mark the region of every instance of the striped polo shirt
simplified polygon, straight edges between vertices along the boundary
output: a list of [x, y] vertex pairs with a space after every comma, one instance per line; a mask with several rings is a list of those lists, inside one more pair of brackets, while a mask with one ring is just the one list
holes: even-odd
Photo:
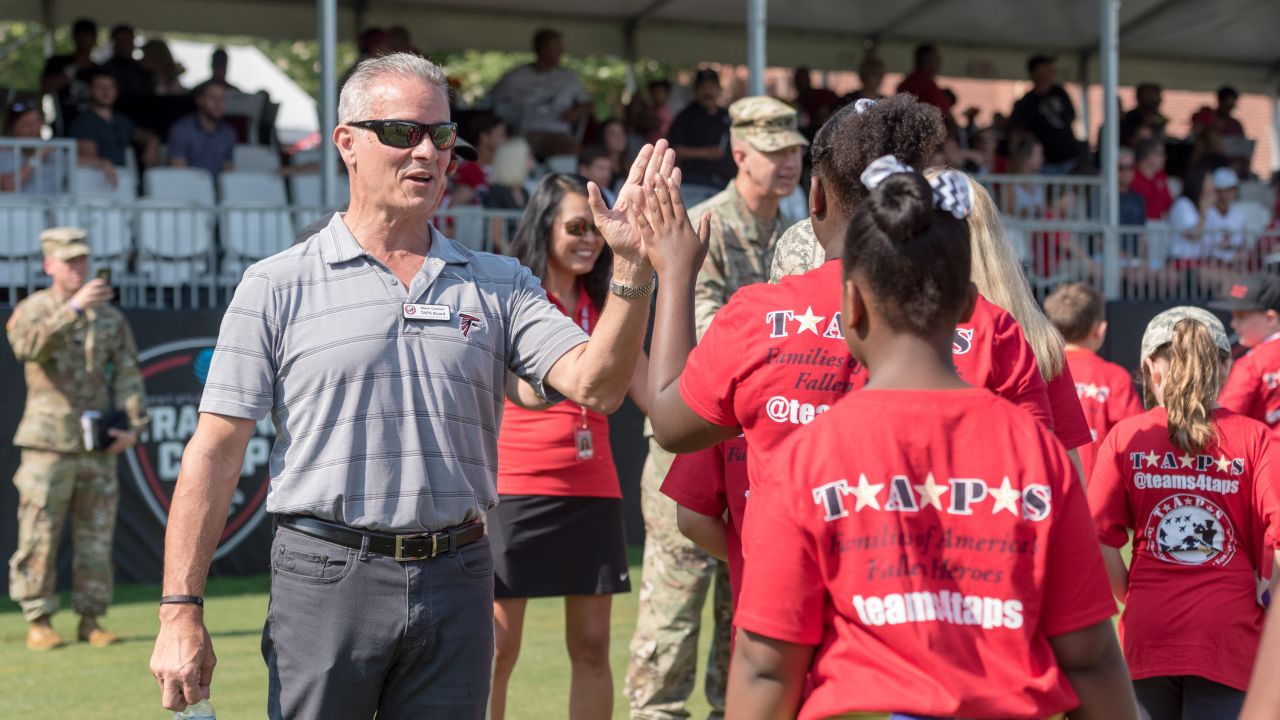
[[[538, 280], [514, 259], [468, 250], [434, 230], [430, 253], [407, 290], [391, 271], [364, 251], [337, 213], [327, 227], [304, 242], [248, 268], [224, 316], [199, 410], [258, 421], [271, 411], [277, 434], [270, 462], [269, 512], [308, 515], [366, 529], [411, 532], [442, 529], [478, 518], [496, 504], [497, 442], [509, 370], [555, 400], [560, 397], [542, 382], [552, 366], [566, 351], [588, 340], [587, 335], [549, 302]], [[409, 309], [406, 304], [439, 306]]]

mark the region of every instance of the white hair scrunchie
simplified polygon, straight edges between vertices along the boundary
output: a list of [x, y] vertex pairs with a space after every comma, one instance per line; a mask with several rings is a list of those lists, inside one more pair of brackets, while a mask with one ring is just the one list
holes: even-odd
[[[934, 206], [938, 209], [948, 212], [956, 218], [962, 220], [968, 217], [973, 208], [971, 189], [967, 179], [963, 173], [955, 170], [947, 169], [928, 181], [932, 191]], [[885, 179], [894, 174], [915, 172], [912, 167], [902, 162], [892, 155], [886, 155], [870, 163], [860, 177], [860, 181], [870, 191], [879, 186]]]

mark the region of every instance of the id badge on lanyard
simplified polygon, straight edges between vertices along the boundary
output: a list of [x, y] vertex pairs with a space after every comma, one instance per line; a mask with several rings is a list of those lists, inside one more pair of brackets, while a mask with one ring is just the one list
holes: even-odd
[[[581, 407], [580, 426], [574, 429], [574, 439], [577, 461], [585, 461], [593, 459], [594, 453], [593, 435], [588, 423], [587, 408]], [[590, 313], [587, 300], [584, 293], [579, 296], [579, 324], [585, 332], [590, 333]]]

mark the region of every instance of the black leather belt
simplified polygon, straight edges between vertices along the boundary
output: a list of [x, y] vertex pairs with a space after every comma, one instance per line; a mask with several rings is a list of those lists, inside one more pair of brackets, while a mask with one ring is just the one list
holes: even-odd
[[435, 532], [401, 535], [358, 530], [344, 525], [306, 516], [291, 515], [278, 518], [279, 525], [313, 537], [356, 549], [364, 548], [364, 539], [368, 538], [367, 551], [392, 557], [398, 561], [408, 561], [430, 559], [481, 540], [485, 534], [484, 524], [480, 521]]

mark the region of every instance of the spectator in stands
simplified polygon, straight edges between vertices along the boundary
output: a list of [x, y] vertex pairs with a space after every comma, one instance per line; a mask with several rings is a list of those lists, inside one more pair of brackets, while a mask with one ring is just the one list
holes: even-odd
[[482, 113], [473, 118], [468, 135], [474, 138], [477, 156], [475, 160], [461, 164], [453, 177], [452, 206], [477, 205], [489, 188], [489, 179], [497, 149], [506, 142], [508, 136], [506, 124], [493, 113]]
[[525, 135], [535, 156], [541, 159], [558, 154], [576, 154], [579, 137], [576, 133], [577, 124], [590, 115], [593, 105], [589, 94], [572, 71], [561, 66], [563, 40], [560, 32], [550, 29], [541, 29], [533, 37], [533, 49], [536, 57], [533, 63], [516, 68], [505, 75], [492, 90], [491, 97], [494, 111], [505, 120], [513, 131]]
[[422, 57], [424, 53], [413, 45], [408, 29], [402, 25], [396, 25], [389, 28], [386, 33], [388, 52], [403, 52], [408, 53]]
[[667, 79], [658, 79], [650, 82], [648, 86], [649, 96], [649, 109], [653, 114], [657, 124], [646, 137], [646, 142], [653, 143], [658, 139], [667, 137], [674, 119], [674, 115], [670, 105], [671, 85]]
[[1136, 153], [1130, 148], [1120, 146], [1117, 155], [1118, 207], [1119, 223], [1123, 226], [1140, 226], [1145, 225], [1147, 218], [1145, 201], [1143, 196], [1132, 188], [1136, 170]]
[[1217, 90], [1217, 107], [1215, 111], [1218, 132], [1225, 137], [1243, 137], [1245, 133], [1243, 126], [1232, 114], [1238, 103], [1239, 93], [1235, 88], [1229, 85], [1224, 85]]
[[1121, 142], [1136, 148], [1138, 141], [1133, 137], [1140, 127], [1149, 128], [1153, 137], [1163, 140], [1167, 118], [1160, 113], [1160, 107], [1162, 100], [1162, 88], [1154, 83], [1142, 83], [1136, 87], [1137, 107], [1125, 114], [1121, 120], [1120, 133]]
[[994, 128], [988, 127], [978, 131], [969, 149], [962, 151], [961, 155], [963, 162], [961, 166], [966, 173], [979, 175], [994, 173], [997, 159], [998, 138]]
[[167, 96], [184, 94], [186, 90], [181, 86], [180, 77], [185, 71], [184, 67], [175, 61], [169, 48], [163, 40], [157, 39], [151, 39], [144, 44], [142, 50], [142, 58], [139, 62], [140, 66], [149, 73], [153, 79], [154, 95]]
[[718, 192], [737, 174], [737, 167], [732, 157], [730, 145], [730, 119], [727, 110], [719, 105], [721, 86], [718, 72], [704, 68], [696, 74], [694, 82], [694, 99], [674, 120], [668, 137], [683, 175], [682, 189], [688, 186], [701, 186]]
[[1071, 174], [1079, 160], [1080, 148], [1072, 127], [1076, 114], [1072, 100], [1063, 87], [1056, 83], [1056, 71], [1054, 58], [1042, 55], [1035, 55], [1028, 62], [1026, 67], [1034, 86], [1014, 105], [1009, 126], [1027, 131], [1035, 136], [1044, 149], [1044, 164], [1040, 172], [1047, 175]]
[[886, 72], [884, 62], [878, 57], [872, 54], [867, 54], [863, 59], [857, 70], [861, 85], [859, 89], [847, 94], [841, 98], [841, 106], [855, 102], [860, 99], [870, 99], [877, 100], [883, 97], [881, 89]]
[[525, 183], [535, 163], [528, 142], [523, 138], [518, 136], [510, 138], [496, 149], [489, 178], [489, 188], [482, 198], [483, 207], [495, 209], [524, 209], [528, 199]]
[[219, 47], [212, 52], [210, 62], [211, 74], [210, 78], [197, 85], [191, 92], [193, 96], [199, 95], [208, 84], [221, 84], [230, 92], [239, 93], [239, 89], [227, 81], [227, 76], [229, 56], [225, 48]]
[[942, 111], [944, 119], [950, 115], [952, 104], [945, 92], [935, 81], [941, 66], [941, 57], [937, 47], [931, 44], [922, 44], [915, 49], [914, 70], [902, 80], [897, 89], [898, 93], [911, 93], [923, 102], [934, 105]]
[[70, 54], [51, 56], [44, 65], [41, 78], [41, 90], [43, 94], [57, 94], [60, 127], [65, 130], [79, 110], [79, 104], [85, 100], [88, 94], [86, 74], [99, 65], [91, 58], [97, 43], [97, 26], [93, 20], [82, 18], [76, 20], [71, 28], [74, 51]]
[[[0, 192], [47, 195], [53, 195], [62, 192], [67, 175], [65, 156], [53, 147], [35, 148], [0, 148]], [[42, 111], [38, 100], [25, 100], [12, 104], [5, 115], [2, 132], [4, 137], [26, 140], [40, 140], [43, 123]]]
[[81, 113], [71, 125], [68, 132], [71, 137], [92, 142], [90, 149], [99, 158], [105, 159], [118, 168], [127, 165], [126, 154], [131, 145], [137, 144], [143, 147], [141, 161], [144, 166], [154, 165], [158, 157], [158, 142], [153, 133], [135, 127], [128, 117], [114, 111], [118, 94], [115, 76], [104, 67], [95, 71], [89, 79], [89, 110]]
[[600, 188], [609, 205], [612, 206], [616, 198], [616, 194], [613, 190], [618, 179], [615, 173], [608, 151], [600, 146], [591, 146], [581, 152], [578, 159], [578, 174], [584, 178], [596, 183]]
[[815, 131], [827, 121], [839, 104], [840, 97], [828, 88], [814, 88], [812, 84], [811, 69], [805, 66], [796, 67], [793, 73], [793, 81], [796, 93], [795, 104], [800, 111], [800, 131], [811, 139]]
[[1133, 190], [1143, 197], [1146, 208], [1146, 216], [1148, 220], [1160, 220], [1165, 217], [1173, 203], [1168, 184], [1168, 178], [1165, 170], [1166, 154], [1163, 138], [1152, 138], [1145, 139], [1135, 150], [1136, 169], [1131, 186]]
[[[606, 152], [609, 159], [614, 180], [619, 181], [625, 177], [625, 172], [634, 159], [635, 151], [631, 136], [622, 120], [614, 118], [605, 122], [600, 129], [600, 144]], [[613, 186], [612, 181], [607, 186]]]
[[[1029, 182], [1017, 182], [1003, 185], [1000, 190], [1000, 203], [1004, 211], [1015, 218], [1040, 218], [1045, 216], [1048, 208], [1044, 184]], [[1035, 136], [1025, 132], [1019, 132], [1010, 140], [1010, 155], [1008, 165], [1008, 174], [1030, 176], [1042, 174], [1044, 163], [1044, 153], [1043, 146]]]
[[1247, 251], [1244, 212], [1237, 202], [1239, 179], [1233, 170], [1223, 167], [1207, 173], [1190, 173], [1186, 176], [1183, 195], [1174, 203], [1170, 212], [1170, 223], [1176, 232], [1170, 251], [1170, 256], [1183, 265], [1196, 265], [1210, 259], [1222, 263], [1233, 263], [1243, 260]]
[[136, 38], [135, 31], [131, 26], [122, 24], [114, 27], [111, 32], [113, 55], [102, 66], [115, 78], [118, 95], [123, 97], [148, 96], [154, 94], [154, 78], [134, 57]]
[[168, 138], [169, 162], [176, 167], [194, 167], [207, 170], [215, 177], [225, 170], [231, 170], [236, 139], [236, 132], [224, 118], [227, 92], [226, 86], [214, 83], [205, 85], [203, 90], [195, 99], [197, 108], [195, 112], [180, 119], [171, 126]]
[[343, 75], [339, 83], [339, 89], [344, 85], [346, 81], [355, 70], [359, 63], [367, 59], [385, 54], [389, 51], [389, 42], [388, 33], [381, 28], [373, 27], [365, 30], [358, 36], [357, 41], [358, 56], [353, 64]]

